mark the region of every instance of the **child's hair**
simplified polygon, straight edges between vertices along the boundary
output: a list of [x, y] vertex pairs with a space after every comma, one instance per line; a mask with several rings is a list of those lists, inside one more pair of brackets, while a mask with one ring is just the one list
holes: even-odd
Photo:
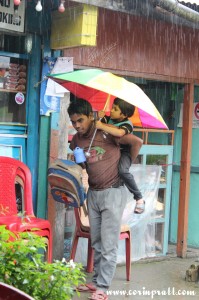
[[135, 106], [119, 98], [115, 98], [114, 101], [114, 103], [116, 106], [117, 104], [123, 114], [127, 117], [131, 117], [134, 113], [135, 109]]
[[68, 112], [69, 116], [73, 115], [74, 114], [79, 114], [86, 115], [88, 117], [92, 112], [92, 108], [91, 104], [87, 101], [83, 99], [77, 98], [73, 96], [72, 95], [71, 101], [68, 108]]

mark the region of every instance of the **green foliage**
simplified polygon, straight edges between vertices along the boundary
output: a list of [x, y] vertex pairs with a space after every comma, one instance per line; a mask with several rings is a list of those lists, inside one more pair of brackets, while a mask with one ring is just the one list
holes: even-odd
[[46, 239], [30, 232], [16, 233], [16, 234], [6, 229], [5, 226], [0, 226], [0, 281], [13, 286], [23, 291], [31, 296], [36, 300], [66, 300], [71, 299], [77, 286], [85, 281], [85, 276], [81, 264], [76, 264], [72, 261], [66, 262], [64, 258], [62, 261], [55, 261], [51, 264], [43, 261], [43, 255], [40, 253], [42, 248], [44, 251], [46, 247]]

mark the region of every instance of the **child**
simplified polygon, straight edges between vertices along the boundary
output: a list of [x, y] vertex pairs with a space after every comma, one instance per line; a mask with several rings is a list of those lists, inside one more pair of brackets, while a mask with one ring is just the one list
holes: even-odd
[[[133, 129], [133, 124], [127, 119], [134, 114], [135, 108], [134, 106], [123, 100], [118, 98], [115, 98], [110, 114], [110, 117], [104, 115], [104, 111], [99, 111], [98, 115], [101, 120], [96, 122], [96, 128], [100, 129], [114, 136], [121, 137], [127, 134], [132, 133]], [[120, 176], [131, 193], [133, 193], [136, 204], [134, 212], [140, 214], [144, 212], [145, 208], [145, 202], [139, 189], [138, 188], [133, 175], [128, 171], [131, 165], [135, 158], [131, 156], [130, 151], [130, 145], [121, 145], [121, 156], [119, 164], [119, 172]]]

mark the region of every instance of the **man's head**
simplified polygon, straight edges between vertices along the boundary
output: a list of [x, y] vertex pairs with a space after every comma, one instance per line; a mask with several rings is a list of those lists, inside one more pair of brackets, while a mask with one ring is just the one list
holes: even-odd
[[130, 117], [134, 114], [135, 108], [135, 106], [119, 98], [115, 98], [113, 104], [110, 115], [111, 119], [112, 119], [116, 120], [121, 121], [126, 118]]
[[93, 117], [93, 113], [91, 105], [89, 102], [83, 99], [74, 98], [72, 102], [69, 104], [68, 111], [69, 116], [73, 126], [81, 135], [86, 134], [89, 130], [93, 123], [94, 118]]

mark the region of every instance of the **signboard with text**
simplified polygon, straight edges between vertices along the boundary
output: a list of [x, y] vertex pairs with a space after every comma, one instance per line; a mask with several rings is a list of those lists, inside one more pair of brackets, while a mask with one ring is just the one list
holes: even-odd
[[[193, 107], [192, 122], [192, 128], [199, 128], [199, 102], [194, 102]], [[183, 123], [183, 104], [181, 104], [180, 113], [178, 127], [182, 127]]]
[[4, 29], [14, 31], [20, 32], [24, 32], [24, 27], [25, 9], [25, 1], [21, 1], [21, 4], [18, 6], [14, 6], [13, 1], [14, 0], [1, 0], [0, 3], [0, 29]]

